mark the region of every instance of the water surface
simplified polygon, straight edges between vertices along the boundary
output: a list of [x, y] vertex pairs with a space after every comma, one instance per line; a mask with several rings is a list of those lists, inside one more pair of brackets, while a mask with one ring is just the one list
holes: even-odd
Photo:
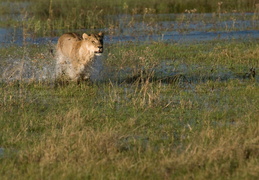
[[[258, 15], [253, 13], [239, 13], [217, 14], [213, 13], [197, 14], [172, 14], [150, 15], [133, 15], [107, 16], [107, 20], [112, 20], [117, 26], [93, 30], [92, 29], [78, 30], [73, 30], [80, 33], [85, 32], [101, 31], [105, 32], [105, 37], [104, 41], [105, 45], [120, 43], [132, 43], [136, 44], [153, 42], [155, 41], [171, 43], [200, 43], [213, 40], [229, 41], [234, 40], [247, 41], [259, 39], [259, 26]], [[54, 62], [51, 54], [44, 54], [48, 61], [41, 61], [34, 63], [32, 58], [28, 56], [8, 59], [5, 63], [1, 62], [0, 72], [2, 80], [26, 79], [32, 79], [41, 80], [54, 78]], [[28, 34], [24, 37], [23, 29], [19, 28], [10, 28], [0, 28], [0, 47], [3, 48], [15, 45], [19, 47], [24, 47], [27, 45], [34, 45], [40, 47], [40, 45], [48, 45], [50, 49], [54, 49], [59, 36], [47, 37], [38, 37], [32, 34]], [[167, 65], [173, 62], [170, 60], [161, 60], [161, 64], [157, 68], [153, 70], [158, 77], [164, 78], [173, 77], [182, 74], [190, 79], [196, 78], [187, 75], [192, 70], [183, 63], [180, 69], [175, 68], [173, 64]], [[221, 67], [221, 71], [210, 76], [206, 79], [223, 79], [225, 80], [237, 77], [237, 76]], [[132, 75], [133, 69], [126, 68], [116, 74], [123, 76], [118, 79]], [[112, 67], [106, 73], [114, 71]], [[112, 78], [114, 73], [110, 73], [110, 78]], [[250, 73], [248, 68], [245, 73]], [[57, 35], [61, 31], [56, 30]], [[71, 30], [62, 30], [66, 32]], [[195, 69], [198, 67], [192, 67]]]
[[[73, 30], [76, 32], [82, 32], [105, 31], [105, 43], [112, 43], [132, 41], [137, 42], [157, 41], [188, 42], [195, 42], [208, 41], [217, 39], [222, 40], [230, 40], [234, 39], [247, 40], [255, 39], [259, 38], [259, 26], [258, 15], [253, 13], [231, 13], [219, 15], [212, 13], [206, 13], [204, 14], [173, 14], [151, 15], [146, 15], [145, 18], [141, 15], [129, 16], [131, 15], [107, 16], [107, 20], [111, 20], [118, 25], [115, 27], [109, 27], [102, 29], [95, 30], [91, 29], [79, 30]], [[23, 38], [23, 30], [19, 28], [0, 28], [0, 47], [6, 46], [14, 44], [18, 45], [22, 45], [26, 42], [27, 43], [35, 44], [56, 43], [58, 38], [57, 36], [51, 37], [36, 37], [33, 35]], [[72, 30], [62, 30], [64, 33]], [[61, 34], [59, 30], [56, 34]]]

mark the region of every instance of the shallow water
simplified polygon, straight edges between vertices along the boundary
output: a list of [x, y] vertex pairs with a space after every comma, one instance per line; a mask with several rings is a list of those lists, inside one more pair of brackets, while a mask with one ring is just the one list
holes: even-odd
[[[209, 41], [214, 40], [238, 40], [245, 41], [259, 39], [259, 22], [256, 14], [250, 13], [233, 13], [217, 15], [212, 13], [198, 14], [190, 14], [173, 14], [151, 15], [137, 15], [133, 16], [127, 15], [111, 16], [107, 16], [107, 19], [111, 19], [118, 24], [115, 28], [98, 29], [105, 32], [105, 37], [104, 41], [106, 45], [117, 43], [124, 43], [133, 42], [137, 44], [157, 41], [172, 43], [192, 43]], [[52, 80], [55, 78], [54, 67], [53, 56], [46, 54], [48, 61], [43, 61], [33, 62], [34, 58], [29, 57], [5, 59], [6, 63], [1, 62], [0, 71], [0, 79], [5, 81], [8, 80], [44, 80], [48, 79]], [[0, 28], [0, 48], [9, 47], [15, 45], [22, 47], [29, 44], [33, 44], [37, 46], [43, 44], [47, 44], [53, 49], [57, 41], [58, 37], [34, 37], [33, 35], [23, 38], [23, 30], [19, 28]], [[170, 60], [164, 60], [157, 67], [153, 69], [156, 79], [159, 78], [165, 81], [175, 81], [175, 77], [181, 77], [190, 81], [197, 81], [200, 77], [196, 77], [191, 73], [193, 69], [197, 69], [198, 65], [188, 66], [185, 64], [175, 67]], [[113, 68], [106, 68], [106, 76], [111, 79], [121, 82], [135, 80], [131, 76], [137, 77], [138, 75], [132, 73], [132, 68], [126, 68], [117, 72], [115, 77]], [[230, 71], [220, 67], [218, 71], [202, 77], [204, 81], [205, 80], [225, 80], [238, 77]], [[97, 74], [93, 79], [100, 79]], [[211, 68], [202, 67], [204, 71]], [[85, 33], [93, 31], [85, 29]], [[82, 32], [82, 30], [74, 30], [77, 32]], [[248, 70], [242, 74], [249, 73]]]
[[[222, 31], [212, 32], [194, 31], [183, 33], [173, 31], [171, 32], [167, 32], [163, 34], [141, 35], [106, 35], [104, 38], [105, 43], [108, 44], [122, 42], [122, 43], [133, 42], [139, 43], [143, 42], [156, 41], [162, 41], [176, 43], [191, 43], [207, 41], [216, 40], [253, 40], [259, 38], [259, 30], [246, 30], [242, 31], [228, 31], [230, 32]], [[6, 29], [0, 28], [0, 48], [12, 45], [17, 45], [21, 46], [25, 43], [21, 35], [23, 30], [18, 30], [18, 32], [14, 32], [14, 30], [10, 29]], [[55, 44], [57, 43], [58, 37], [42, 37], [38, 38], [26, 38], [26, 44], [44, 44], [48, 43]]]
[[[255, 39], [259, 38], [259, 27], [258, 14], [250, 13], [228, 13], [220, 15], [220, 16], [214, 13], [207, 13], [203, 14], [173, 14], [151, 15], [146, 15], [145, 18], [141, 15], [129, 16], [131, 15], [107, 16], [107, 19], [113, 21], [118, 24], [116, 27], [110, 28], [98, 29], [105, 32], [105, 43], [112, 43], [132, 41], [136, 42], [159, 41], [186, 42], [193, 42], [208, 41], [217, 39], [222, 40], [236, 39], [247, 40]], [[0, 47], [6, 46], [14, 44], [18, 45], [22, 45], [26, 42], [27, 43], [35, 44], [56, 43], [58, 38], [59, 37], [36, 37], [30, 36], [25, 39], [23, 37], [23, 30], [18, 28], [0, 28]], [[73, 30], [80, 32], [92, 32], [92, 29], [86, 29], [84, 30]], [[64, 32], [70, 31], [72, 30], [64, 30]]]
[[0, 76], [0, 80], [5, 81], [7, 81], [22, 80], [26, 82], [31, 81], [37, 81], [54, 80], [55, 76], [55, 75], [54, 71], [55, 67], [54, 61], [50, 62], [39, 62], [35, 63], [31, 58], [23, 59], [15, 59], [11, 58], [9, 59], [8, 60], [8, 65], [3, 67], [0, 67], [0, 71], [1, 75]]

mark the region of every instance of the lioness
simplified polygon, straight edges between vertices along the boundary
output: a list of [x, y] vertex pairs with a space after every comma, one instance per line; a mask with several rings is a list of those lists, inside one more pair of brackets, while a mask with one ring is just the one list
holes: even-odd
[[88, 35], [85, 33], [81, 36], [75, 33], [67, 33], [62, 35], [58, 40], [57, 46], [56, 67], [56, 76], [59, 78], [64, 77], [69, 79], [73, 81], [77, 81], [78, 82], [82, 80], [86, 80], [90, 78], [92, 66], [96, 60], [96, 56], [100, 56], [103, 51], [103, 33], [99, 32], [101, 33]]

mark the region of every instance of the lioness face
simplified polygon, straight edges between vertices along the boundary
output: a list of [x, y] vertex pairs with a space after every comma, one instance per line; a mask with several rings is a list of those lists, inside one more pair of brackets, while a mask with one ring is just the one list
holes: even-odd
[[88, 35], [85, 33], [83, 35], [84, 46], [90, 51], [96, 54], [99, 54], [103, 52], [103, 33], [94, 34]]

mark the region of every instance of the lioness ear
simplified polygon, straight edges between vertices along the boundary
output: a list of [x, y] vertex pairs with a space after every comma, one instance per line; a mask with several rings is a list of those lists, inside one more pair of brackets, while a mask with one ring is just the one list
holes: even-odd
[[82, 37], [84, 38], [82, 39], [87, 39], [89, 36], [85, 33], [83, 33]]
[[100, 32], [99, 31], [98, 36], [103, 37], [104, 35], [104, 33], [102, 32]]

